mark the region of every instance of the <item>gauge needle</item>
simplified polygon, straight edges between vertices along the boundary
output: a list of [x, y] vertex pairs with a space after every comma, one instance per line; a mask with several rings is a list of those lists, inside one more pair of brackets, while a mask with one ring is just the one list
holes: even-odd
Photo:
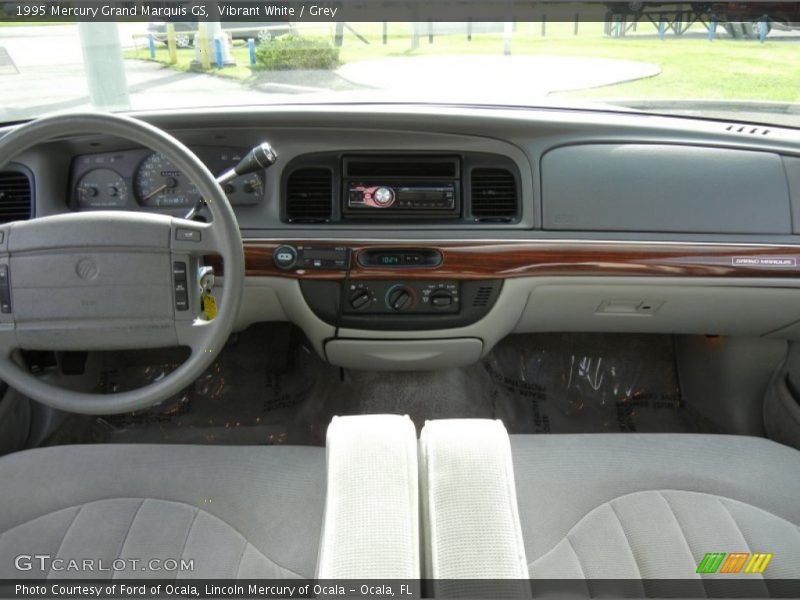
[[167, 182], [154, 190], [150, 193], [144, 197], [143, 196], [142, 201], [145, 201], [149, 199], [162, 191], [168, 187], [168, 186]]

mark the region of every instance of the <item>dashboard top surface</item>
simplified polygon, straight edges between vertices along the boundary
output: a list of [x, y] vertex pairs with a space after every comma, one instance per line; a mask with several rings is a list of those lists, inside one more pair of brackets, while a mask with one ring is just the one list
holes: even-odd
[[[591, 231], [586, 228], [554, 230], [543, 228], [543, 157], [558, 148], [595, 144], [599, 148], [630, 144], [739, 150], [774, 156], [783, 162], [786, 189], [787, 219], [794, 220], [800, 213], [800, 177], [794, 162], [800, 160], [800, 132], [770, 126], [766, 134], [759, 128], [728, 122], [616, 112], [416, 105], [296, 105], [216, 110], [189, 110], [177, 112], [141, 113], [134, 115], [169, 131], [196, 152], [213, 171], [220, 171], [242, 152], [262, 141], [269, 141], [279, 154], [275, 166], [247, 181], [238, 181], [232, 199], [245, 239], [444, 239], [515, 240], [597, 239], [726, 243], [796, 243], [795, 231], [666, 231], [643, 227], [631, 230]], [[462, 156], [472, 153], [487, 153], [508, 159], [519, 174], [520, 218], [514, 223], [481, 223], [395, 222], [286, 223], [280, 211], [285, 193], [284, 170], [296, 158], [319, 152], [346, 154], [412, 153]], [[148, 152], [127, 142], [89, 135], [79, 139], [57, 140], [32, 150], [15, 160], [31, 171], [35, 184], [35, 215], [42, 216], [84, 208], [121, 208], [182, 214], [193, 201], [190, 182], [184, 182]], [[101, 195], [113, 174], [101, 172], [99, 180], [85, 179], [88, 173], [110, 166], [94, 164], [97, 158], [117, 156], [114, 172], [121, 176], [127, 198], [124, 206], [92, 206], [93, 198]], [[169, 178], [177, 179], [175, 193], [160, 188]], [[580, 180], [584, 165], [576, 164], [570, 176]], [[647, 193], [642, 193], [641, 207], [647, 213]], [[762, 202], [757, 197], [740, 204]], [[704, 197], [704, 190], [697, 189], [698, 199]]]

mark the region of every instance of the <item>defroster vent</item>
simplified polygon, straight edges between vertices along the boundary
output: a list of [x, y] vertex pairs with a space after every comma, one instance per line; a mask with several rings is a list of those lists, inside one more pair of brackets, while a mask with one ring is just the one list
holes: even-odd
[[517, 181], [513, 173], [507, 169], [499, 168], [476, 168], [471, 171], [471, 214], [477, 221], [511, 221], [517, 218], [519, 209]]
[[297, 169], [288, 177], [286, 189], [286, 203], [285, 207], [286, 217], [290, 222], [302, 223], [325, 222], [331, 220], [333, 201], [333, 188], [332, 173], [330, 169], [309, 167]]
[[0, 224], [18, 220], [28, 220], [31, 215], [31, 184], [27, 175], [23, 172], [6, 170], [0, 172]]

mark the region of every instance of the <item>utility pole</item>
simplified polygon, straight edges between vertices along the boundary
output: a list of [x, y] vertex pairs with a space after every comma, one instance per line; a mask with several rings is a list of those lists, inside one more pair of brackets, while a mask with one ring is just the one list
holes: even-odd
[[90, 99], [94, 107], [101, 110], [118, 111], [130, 110], [131, 107], [117, 22], [79, 22], [78, 27]]

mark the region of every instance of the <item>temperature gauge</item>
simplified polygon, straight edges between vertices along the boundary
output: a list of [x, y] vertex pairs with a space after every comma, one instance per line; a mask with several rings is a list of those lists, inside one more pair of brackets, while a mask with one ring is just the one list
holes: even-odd
[[115, 171], [105, 168], [99, 168], [87, 172], [80, 180], [77, 187], [78, 200], [80, 208], [107, 209], [125, 208], [128, 200], [128, 189], [124, 178]]

